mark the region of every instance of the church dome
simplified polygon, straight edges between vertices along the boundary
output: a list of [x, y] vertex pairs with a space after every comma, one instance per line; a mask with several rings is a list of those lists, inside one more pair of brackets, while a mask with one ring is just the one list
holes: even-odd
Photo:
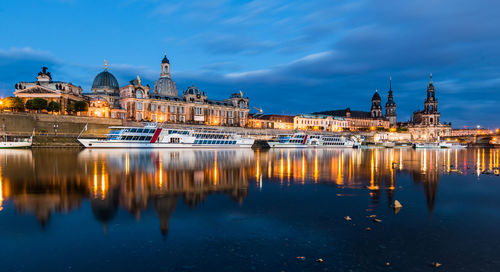
[[114, 77], [115, 76], [106, 70], [97, 75], [94, 80], [92, 86], [92, 91], [95, 92], [103, 91], [106, 92], [115, 92], [119, 91], [119, 85], [117, 79]]
[[374, 100], [381, 100], [381, 98], [379, 94], [378, 95], [378, 91], [376, 91], [373, 96], [372, 98], [372, 102]]
[[178, 91], [176, 85], [176, 84], [171, 78], [167, 77], [160, 77], [155, 83], [153, 89], [153, 93], [154, 95], [165, 96], [178, 96]]
[[191, 86], [184, 92], [187, 94], [191, 94], [195, 95], [200, 94], [201, 96], [201, 93], [199, 89], [195, 86], [193, 86], [195, 85]]

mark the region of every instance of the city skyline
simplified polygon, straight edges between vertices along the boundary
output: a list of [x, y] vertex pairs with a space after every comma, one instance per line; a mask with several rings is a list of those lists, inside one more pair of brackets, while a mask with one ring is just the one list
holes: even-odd
[[[244, 3], [221, 1], [183, 3], [150, 1], [146, 2], [128, 1], [118, 3], [110, 2], [49, 1], [51, 5], [29, 0], [27, 5], [13, 2], [2, 6], [0, 13], [9, 25], [2, 28], [3, 39], [0, 43], [0, 95], [11, 96], [17, 81], [32, 81], [42, 66], [48, 66], [55, 80], [67, 81], [83, 87], [85, 92], [89, 92], [93, 77], [104, 69], [104, 59], [109, 60], [109, 69], [118, 79], [120, 86], [124, 86], [138, 75], [151, 86], [160, 73], [159, 62], [166, 53], [172, 64], [172, 76], [177, 83], [180, 91], [194, 84], [214, 98], [222, 98], [232, 91], [241, 90], [249, 97], [251, 107], [262, 107], [266, 113], [295, 114], [342, 108], [369, 110], [371, 96], [377, 88], [385, 103], [391, 77], [399, 122], [409, 120], [413, 111], [420, 110], [425, 97], [425, 90], [432, 72], [443, 122], [453, 122], [453, 127], [477, 126], [496, 128], [500, 125], [495, 118], [499, 113], [494, 103], [499, 99], [500, 76], [494, 64], [499, 57], [495, 25], [500, 20], [494, 16], [499, 5], [490, 3], [451, 5], [451, 1], [414, 6], [405, 3], [391, 2], [382, 7], [370, 1], [341, 2], [333, 6], [327, 2], [303, 3], [290, 3], [282, 1], [253, 1]], [[481, 14], [482, 20], [477, 20], [476, 14]]]

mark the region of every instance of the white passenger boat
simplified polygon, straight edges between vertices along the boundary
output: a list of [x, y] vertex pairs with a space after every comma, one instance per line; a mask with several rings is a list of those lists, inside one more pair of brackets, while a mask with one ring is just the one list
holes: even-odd
[[29, 148], [32, 146], [32, 142], [31, 138], [29, 139], [24, 139], [12, 141], [0, 141], [0, 149], [17, 148]]
[[208, 130], [166, 128], [153, 124], [149, 124], [143, 127], [111, 127], [106, 139], [83, 139], [79, 138], [78, 140], [85, 148], [250, 148], [254, 142], [254, 138], [244, 137], [235, 133], [218, 130]]
[[413, 147], [416, 148], [439, 148], [439, 143], [435, 142], [429, 142], [427, 143], [413, 143]]
[[393, 148], [395, 147], [395, 143], [394, 142], [386, 141], [382, 143], [382, 146], [386, 148]]
[[0, 149], [19, 148], [30, 148], [32, 145], [32, 140], [34, 135], [34, 131], [32, 135], [32, 136], [28, 138], [20, 138], [8, 139], [8, 138], [5, 134], [1, 137], [0, 142]]
[[343, 136], [331, 135], [310, 135], [303, 133], [298, 133], [283, 135], [279, 135], [276, 141], [267, 141], [268, 145], [272, 148], [350, 148], [360, 146], [356, 142], [349, 139]]
[[466, 148], [467, 146], [468, 145], [461, 144], [457, 142], [440, 142], [439, 145], [440, 148]]

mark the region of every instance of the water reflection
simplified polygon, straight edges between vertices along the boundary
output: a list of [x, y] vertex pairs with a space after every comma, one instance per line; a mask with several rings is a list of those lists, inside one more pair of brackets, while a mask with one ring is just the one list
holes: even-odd
[[0, 150], [0, 214], [5, 211], [6, 203], [11, 203], [18, 214], [34, 215], [39, 223], [45, 227], [53, 213], [69, 213], [81, 207], [83, 201], [89, 200], [92, 212], [97, 220], [102, 223], [104, 230], [120, 209], [128, 211], [140, 221], [142, 211], [154, 210], [159, 217], [161, 233], [167, 234], [171, 215], [175, 210], [180, 200], [189, 207], [196, 207], [206, 199], [208, 195], [218, 193], [226, 195], [239, 204], [247, 197], [249, 185], [265, 190], [265, 182], [274, 182], [286, 186], [310, 183], [331, 184], [340, 188], [352, 189], [368, 193], [375, 204], [385, 195], [391, 204], [398, 189], [398, 176], [410, 176], [415, 184], [422, 186], [430, 213], [434, 208], [439, 181], [443, 175], [471, 175], [479, 177], [483, 174], [498, 174], [500, 149], [438, 150], [387, 149], [303, 150], [158, 150], [43, 150]]

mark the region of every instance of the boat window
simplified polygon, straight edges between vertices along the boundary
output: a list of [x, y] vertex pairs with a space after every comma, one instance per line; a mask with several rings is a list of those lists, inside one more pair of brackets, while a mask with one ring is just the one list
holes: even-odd
[[138, 130], [134, 128], [135, 129], [130, 129], [131, 134], [132, 133], [134, 133]]
[[141, 141], [144, 141], [146, 138], [146, 136], [142, 136], [138, 139]]
[[131, 139], [134, 140], [136, 140], [140, 137], [136, 136], [135, 136]]
[[146, 139], [148, 141], [150, 141], [152, 138], [152, 136], [147, 136]]

